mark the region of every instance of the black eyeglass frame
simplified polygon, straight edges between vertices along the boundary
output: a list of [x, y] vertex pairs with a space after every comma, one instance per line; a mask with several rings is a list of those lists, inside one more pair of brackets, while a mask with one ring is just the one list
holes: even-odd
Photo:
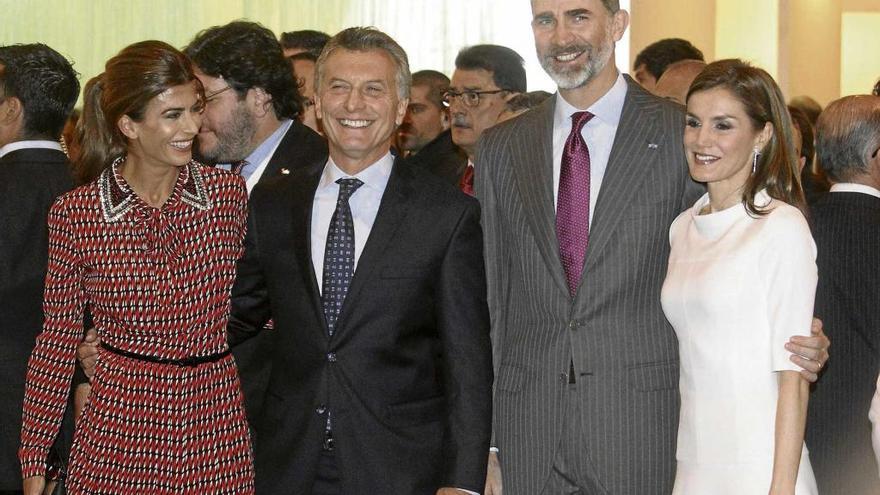
[[[479, 106], [482, 96], [485, 95], [496, 94], [504, 92], [512, 92], [508, 89], [499, 89], [495, 90], [486, 90], [480, 91], [472, 90], [468, 90], [460, 92], [448, 91], [444, 92], [442, 96], [442, 103], [445, 108], [450, 108], [453, 98], [461, 98], [462, 104], [467, 107], [472, 108]], [[475, 97], [472, 103], [468, 103], [468, 98], [472, 98]], [[472, 96], [465, 96], [467, 95], [474, 95]]]

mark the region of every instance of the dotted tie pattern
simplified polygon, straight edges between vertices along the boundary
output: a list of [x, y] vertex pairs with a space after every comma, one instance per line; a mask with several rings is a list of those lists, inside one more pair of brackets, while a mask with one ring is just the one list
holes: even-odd
[[465, 170], [460, 180], [459, 185], [460, 189], [467, 194], [474, 197], [474, 166], [469, 163]]
[[572, 115], [572, 128], [565, 144], [562, 157], [557, 202], [556, 227], [561, 261], [565, 272], [570, 294], [574, 298], [582, 274], [589, 236], [590, 180], [590, 157], [589, 150], [581, 134], [582, 127], [594, 116], [588, 112], [577, 112]]
[[322, 288], [322, 305], [330, 337], [334, 333], [335, 325], [350, 284], [354, 272], [355, 242], [354, 229], [349, 200], [350, 196], [364, 183], [356, 178], [343, 178], [336, 181], [340, 188], [337, 200], [337, 205], [331, 220], [326, 243], [323, 267]]

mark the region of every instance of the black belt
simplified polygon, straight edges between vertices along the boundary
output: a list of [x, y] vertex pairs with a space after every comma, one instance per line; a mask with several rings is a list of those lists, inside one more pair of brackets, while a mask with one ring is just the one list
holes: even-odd
[[182, 359], [174, 359], [145, 355], [123, 350], [101, 341], [101, 346], [106, 350], [112, 353], [131, 359], [153, 363], [172, 365], [182, 367], [194, 367], [201, 364], [215, 362], [231, 354], [231, 350], [228, 349], [222, 352], [203, 356], [195, 356]]

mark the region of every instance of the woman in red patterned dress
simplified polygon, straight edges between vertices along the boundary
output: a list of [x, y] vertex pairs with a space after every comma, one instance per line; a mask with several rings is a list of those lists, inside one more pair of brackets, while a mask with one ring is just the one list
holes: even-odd
[[199, 128], [204, 101], [203, 91], [186, 56], [164, 42], [146, 41], [130, 45], [106, 63], [105, 72], [88, 83], [85, 94], [83, 165], [100, 163], [104, 168], [97, 180], [58, 198], [49, 214], [49, 261], [44, 304], [45, 324], [29, 362], [20, 450], [25, 494], [40, 494], [44, 481], [44, 462], [66, 406], [85, 304], [89, 306], [102, 341], [89, 400], [77, 424], [67, 480], [68, 493], [111, 494], [253, 493], [253, 475], [251, 446], [235, 364], [226, 344], [225, 331], [236, 260], [241, 256], [246, 220], [246, 189], [239, 176], [192, 162], [192, 145]]

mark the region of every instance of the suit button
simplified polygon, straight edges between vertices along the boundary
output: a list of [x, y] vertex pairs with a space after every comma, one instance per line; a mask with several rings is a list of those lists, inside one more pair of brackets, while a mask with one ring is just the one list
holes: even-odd
[[326, 355], [328, 362], [334, 363], [337, 361], [337, 357], [335, 353], [331, 352]]
[[575, 321], [570, 321], [568, 327], [569, 325], [569, 329], [574, 330], [575, 330], [577, 326], [577, 322]]
[[326, 406], [322, 404], [315, 409], [316, 414], [320, 415], [324, 415], [326, 411]]
[[559, 376], [559, 380], [564, 383], [567, 383], [568, 381], [568, 374], [564, 373], [560, 373]]

